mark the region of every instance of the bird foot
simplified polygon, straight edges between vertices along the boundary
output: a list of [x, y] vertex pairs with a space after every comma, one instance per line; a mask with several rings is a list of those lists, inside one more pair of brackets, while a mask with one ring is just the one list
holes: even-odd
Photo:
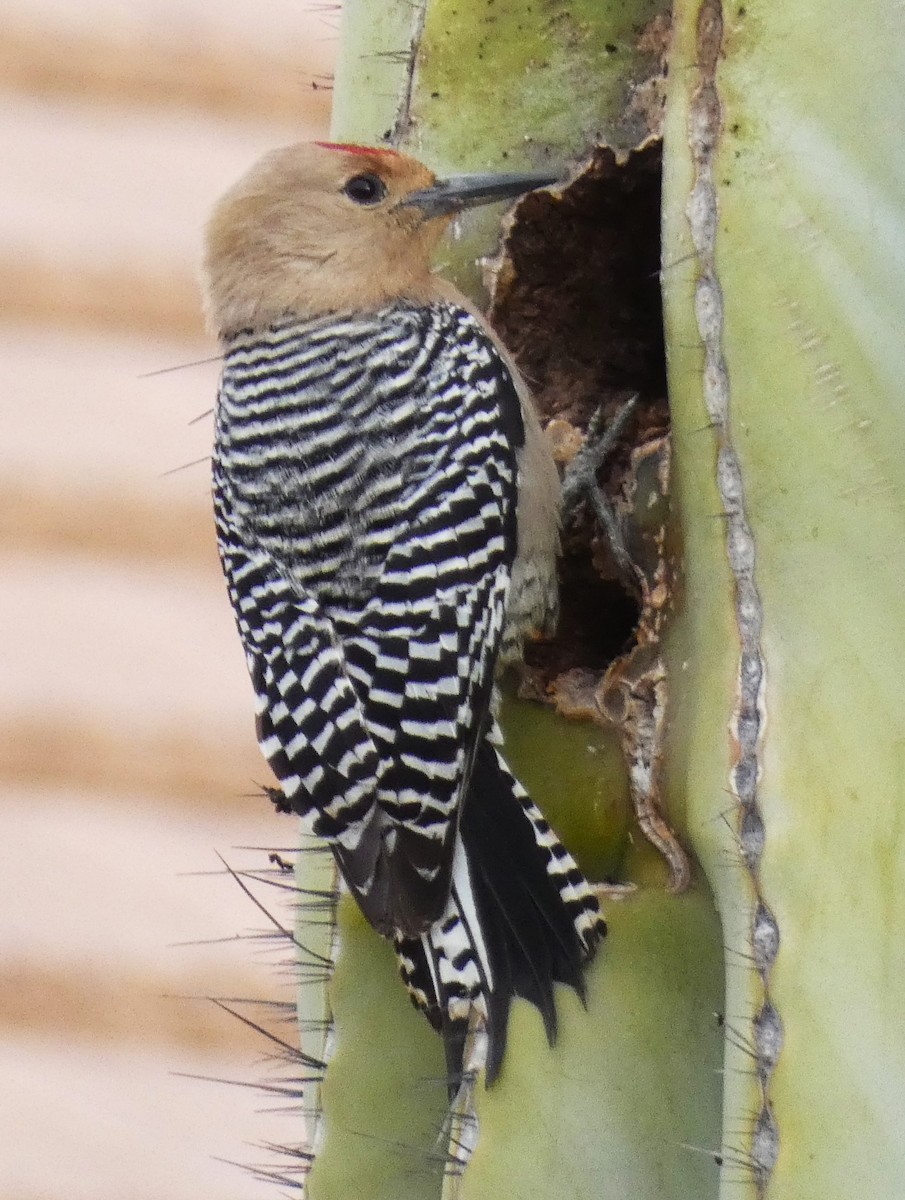
[[602, 405], [595, 413], [589, 425], [584, 443], [566, 470], [561, 489], [563, 515], [570, 515], [583, 499], [589, 503], [606, 537], [613, 557], [620, 571], [631, 578], [634, 574], [634, 565], [626, 546], [619, 519], [611, 503], [603, 493], [597, 481], [597, 473], [616, 446], [625, 428], [636, 410], [639, 398], [637, 393], [624, 403], [608, 426], [601, 433]]

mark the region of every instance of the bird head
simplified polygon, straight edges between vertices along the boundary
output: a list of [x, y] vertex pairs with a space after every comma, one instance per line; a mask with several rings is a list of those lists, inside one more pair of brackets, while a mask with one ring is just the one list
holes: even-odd
[[514, 196], [555, 181], [551, 175], [469, 175], [440, 180], [420, 162], [392, 150], [328, 143], [304, 143], [276, 150], [259, 161], [217, 204], [207, 228], [203, 271], [208, 322], [221, 335], [245, 327], [257, 328], [289, 315], [308, 317], [333, 312], [371, 310], [398, 298], [427, 303], [436, 293], [430, 267], [433, 249], [452, 217], [464, 208]]

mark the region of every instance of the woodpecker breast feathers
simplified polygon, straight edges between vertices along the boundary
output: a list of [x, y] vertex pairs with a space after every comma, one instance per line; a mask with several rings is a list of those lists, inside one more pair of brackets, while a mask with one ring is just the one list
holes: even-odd
[[268, 155], [218, 203], [208, 227], [205, 262], [206, 311], [224, 349], [213, 458], [213, 490], [220, 556], [255, 692], [259, 743], [281, 785], [280, 808], [300, 814], [329, 845], [350, 891], [372, 926], [394, 942], [409, 995], [443, 1034], [452, 1087], [461, 1069], [465, 1033], [472, 1018], [484, 1022], [488, 1035], [487, 1080], [492, 1083], [503, 1060], [510, 1002], [520, 995], [540, 1008], [551, 1042], [556, 1034], [555, 982], [584, 994], [583, 971], [605, 930], [595, 893], [506, 765], [492, 707], [495, 669], [530, 630], [548, 628], [555, 619], [559, 481], [526, 390], [504, 349], [470, 303], [431, 271], [431, 253], [455, 211], [553, 183], [549, 176], [475, 175], [439, 180], [424, 166], [396, 151], [306, 143]]

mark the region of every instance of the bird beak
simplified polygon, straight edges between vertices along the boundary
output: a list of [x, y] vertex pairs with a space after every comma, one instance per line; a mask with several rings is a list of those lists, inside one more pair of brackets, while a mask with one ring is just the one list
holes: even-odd
[[463, 175], [437, 181], [428, 188], [411, 193], [399, 202], [402, 206], [416, 206], [429, 218], [452, 214], [467, 208], [521, 195], [534, 189], [549, 186], [557, 182], [559, 176], [546, 173]]

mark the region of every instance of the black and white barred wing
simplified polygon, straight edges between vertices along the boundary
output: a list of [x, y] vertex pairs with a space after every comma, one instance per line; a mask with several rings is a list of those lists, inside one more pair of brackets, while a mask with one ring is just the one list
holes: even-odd
[[[349, 671], [360, 692], [366, 728], [390, 764], [380, 781], [376, 796], [380, 811], [390, 818], [368, 891], [357, 899], [373, 924], [387, 932], [419, 932], [441, 916], [448, 896], [461, 803], [469, 781], [475, 749], [485, 726], [510, 577], [511, 551], [507, 530], [512, 503], [505, 480], [485, 463], [458, 474], [458, 484], [434, 505], [414, 508], [418, 514], [391, 550], [376, 589], [362, 613], [339, 626]], [[341, 848], [336, 853], [350, 881], [362, 875], [354, 853]]]
[[[385, 933], [418, 933], [442, 914], [448, 893], [459, 810], [488, 708], [496, 653], [503, 625], [509, 570], [502, 527], [506, 511], [483, 478], [462, 486], [491, 527], [480, 548], [425, 569], [425, 578], [434, 577], [420, 604], [394, 602], [399, 574], [418, 560], [429, 519], [417, 520], [390, 554], [376, 590], [362, 613], [328, 616], [312, 595], [299, 596], [292, 583], [265, 566], [245, 595], [244, 612], [256, 608], [244, 640], [256, 696], [258, 741], [283, 787], [286, 806], [311, 818], [313, 832], [328, 839], [364, 913]], [[255, 573], [250, 561], [237, 570], [246, 586]]]
[[221, 398], [214, 485], [221, 553], [258, 697], [260, 739], [293, 810], [313, 816], [314, 830], [329, 839], [366, 915], [385, 932], [419, 933], [441, 914], [446, 901], [459, 806], [488, 702], [515, 542], [516, 450], [522, 438], [518, 401], [508, 370], [480, 325], [467, 312], [443, 305], [428, 309], [399, 308], [327, 329], [324, 323], [273, 329], [261, 343], [239, 340], [228, 356]]
[[347, 671], [344, 652], [333, 623], [312, 594], [301, 595], [266, 554], [230, 551], [223, 558], [256, 697], [256, 726], [261, 749], [281, 783], [287, 807], [303, 815], [314, 814], [313, 831], [340, 844], [357, 847], [373, 815], [377, 785], [389, 766], [369, 733], [360, 700]]

